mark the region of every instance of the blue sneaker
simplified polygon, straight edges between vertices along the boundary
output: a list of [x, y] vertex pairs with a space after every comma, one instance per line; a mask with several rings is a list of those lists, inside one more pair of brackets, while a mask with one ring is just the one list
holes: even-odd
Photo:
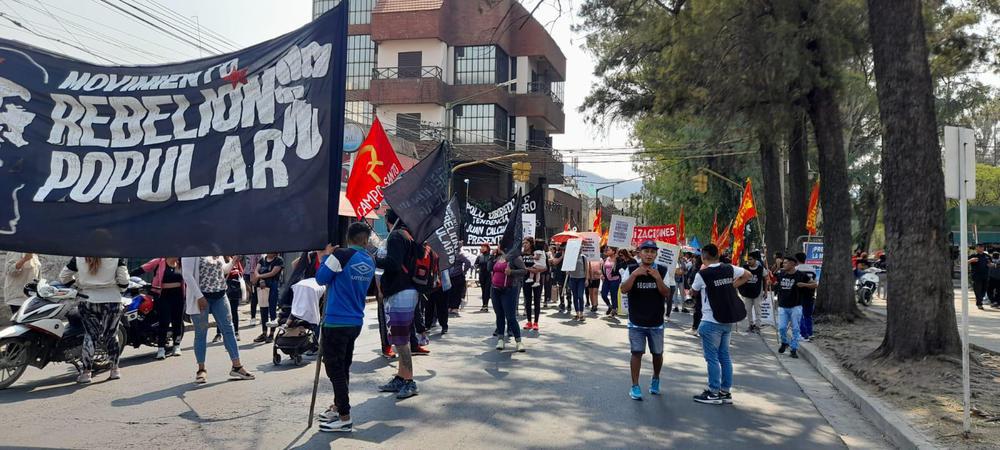
[[655, 395], [660, 395], [660, 379], [658, 378], [652, 378], [652, 380], [651, 385], [649, 390], [650, 394]]
[[637, 385], [633, 385], [630, 391], [629, 396], [634, 400], [642, 401], [642, 396], [640, 387]]

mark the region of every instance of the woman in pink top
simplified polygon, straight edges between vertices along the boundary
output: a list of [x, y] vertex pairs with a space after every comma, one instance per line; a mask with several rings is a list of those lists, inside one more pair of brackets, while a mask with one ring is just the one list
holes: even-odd
[[617, 306], [618, 292], [621, 282], [621, 278], [617, 269], [618, 263], [615, 249], [611, 247], [605, 247], [605, 257], [603, 261], [602, 272], [603, 285], [601, 291], [601, 296], [608, 308], [606, 315], [611, 316], [615, 316], [617, 312]]

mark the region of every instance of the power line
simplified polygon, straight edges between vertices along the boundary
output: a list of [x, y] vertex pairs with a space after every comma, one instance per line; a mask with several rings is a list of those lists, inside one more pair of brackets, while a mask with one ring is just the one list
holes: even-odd
[[193, 34], [197, 32], [200, 28], [191, 27], [191, 29], [186, 30], [177, 25], [180, 22], [174, 19], [166, 18], [154, 11], [152, 12], [144, 6], [136, 4], [129, 0], [118, 0], [123, 4], [148, 17], [176, 31], [197, 42], [199, 46], [204, 45], [209, 46], [218, 52], [223, 53], [235, 50], [235, 47], [225, 44], [221, 44], [217, 42], [207, 43], [203, 42], [201, 36]]
[[68, 30], [64, 24], [60, 21], [58, 17], [53, 14], [45, 7], [44, 3], [39, 3], [48, 15], [59, 24], [62, 28], [67, 33], [72, 37], [82, 46], [84, 45], [75, 34]]
[[110, 8], [111, 8], [121, 14], [143, 23], [160, 31], [175, 39], [184, 43], [208, 52], [213, 55], [219, 53], [217, 50], [209, 50], [195, 41], [190, 40], [184, 36], [180, 36], [164, 28], [117, 5], [112, 3], [108, 0], [93, 0]]
[[85, 48], [65, 41], [60, 39], [45, 35], [25, 26], [5, 13], [0, 12], [0, 16], [18, 28], [28, 32], [39, 37], [57, 42], [76, 49], [101, 59], [112, 64], [118, 64], [120, 63], [107, 57]]
[[231, 47], [235, 49], [243, 47], [241, 45], [229, 39], [223, 35], [203, 26], [199, 23], [191, 20], [192, 19], [154, 0], [145, 0], [146, 2], [163, 11], [176, 17], [181, 21], [187, 22], [188, 26], [195, 26], [208, 36], [223, 44]]

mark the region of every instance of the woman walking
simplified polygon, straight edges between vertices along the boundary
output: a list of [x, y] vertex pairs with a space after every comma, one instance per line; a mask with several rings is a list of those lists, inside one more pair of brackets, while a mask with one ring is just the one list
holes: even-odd
[[240, 360], [239, 351], [229, 314], [229, 306], [226, 297], [226, 278], [233, 266], [233, 261], [220, 256], [211, 257], [187, 257], [182, 259], [182, 273], [186, 286], [186, 311], [190, 316], [195, 328], [194, 350], [198, 366], [195, 383], [202, 384], [207, 383], [207, 372], [205, 366], [209, 315], [211, 314], [221, 329], [224, 345], [233, 365], [229, 374], [230, 379], [245, 380], [252, 380], [256, 378], [244, 368]]
[[[240, 340], [239, 329], [239, 317], [238, 313], [239, 305], [243, 295], [242, 276], [244, 268], [242, 263], [236, 255], [228, 258], [232, 266], [226, 277], [227, 288], [226, 293], [230, 309], [230, 315], [237, 342]], [[212, 341], [214, 343], [220, 342], [222, 338], [221, 328], [217, 324], [216, 334]]]
[[95, 353], [98, 348], [105, 350], [111, 366], [109, 380], [116, 380], [120, 378], [118, 363], [121, 352], [121, 345], [116, 335], [121, 315], [121, 292], [129, 284], [129, 275], [124, 260], [117, 258], [73, 257], [60, 273], [59, 280], [64, 284], [75, 280], [79, 293], [86, 296], [78, 306], [85, 332], [81, 358], [82, 370], [77, 379], [77, 383], [91, 383]]
[[527, 272], [522, 259], [514, 258], [508, 260], [507, 256], [500, 251], [491, 267], [492, 298], [494, 310], [496, 317], [496, 329], [497, 341], [496, 346], [497, 350], [504, 350], [506, 342], [505, 334], [514, 337], [516, 342], [516, 351], [525, 352], [521, 337], [521, 332], [517, 320], [517, 298], [521, 280]]
[[480, 251], [474, 263], [477, 271], [479, 284], [482, 295], [482, 303], [481, 312], [488, 312], [488, 305], [490, 301], [492, 288], [490, 266], [492, 262], [493, 258], [489, 244], [481, 244]]
[[542, 279], [543, 273], [547, 270], [544, 252], [544, 243], [540, 241], [536, 243], [529, 239], [525, 239], [522, 248], [522, 253], [527, 273], [523, 288], [524, 294], [526, 322], [524, 330], [538, 330], [538, 322], [540, 315], [542, 291], [543, 287]]
[[602, 267], [603, 263], [600, 258], [596, 258], [588, 260], [587, 265], [588, 270], [587, 273], [587, 297], [590, 302], [590, 312], [596, 315], [598, 308], [598, 304], [599, 292], [601, 287], [602, 273]]
[[268, 332], [267, 322], [275, 320], [277, 316], [280, 282], [280, 276], [284, 266], [283, 259], [276, 253], [268, 253], [259, 259], [257, 271], [252, 278], [253, 285], [256, 290], [260, 307], [262, 334], [255, 339], [254, 343], [273, 343], [275, 329], [273, 328]]

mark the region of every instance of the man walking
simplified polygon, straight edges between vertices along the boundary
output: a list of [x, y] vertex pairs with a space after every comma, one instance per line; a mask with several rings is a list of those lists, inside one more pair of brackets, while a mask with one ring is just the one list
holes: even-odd
[[795, 255], [795, 260], [798, 264], [795, 269], [806, 276], [810, 280], [798, 288], [802, 307], [801, 330], [802, 340], [808, 342], [812, 339], [813, 333], [813, 313], [815, 305], [815, 292], [818, 285], [815, 267], [805, 263], [806, 259], [805, 253], [800, 252]]
[[419, 394], [413, 376], [412, 354], [410, 347], [410, 334], [414, 324], [414, 315], [419, 296], [410, 276], [414, 271], [416, 254], [421, 248], [414, 241], [406, 226], [395, 212], [390, 209], [386, 215], [386, 220], [392, 230], [387, 239], [387, 249], [385, 258], [377, 261], [379, 268], [384, 269], [381, 286], [385, 297], [385, 305], [389, 329], [389, 340], [399, 358], [397, 375], [378, 389], [383, 392], [396, 392], [396, 399], [405, 399]]
[[362, 330], [366, 295], [375, 273], [375, 263], [364, 248], [370, 235], [370, 228], [363, 223], [352, 223], [348, 229], [348, 240], [350, 247], [346, 249], [335, 249], [332, 255], [326, 257], [316, 275], [317, 283], [328, 286], [327, 297], [322, 330], [322, 348], [325, 370], [334, 387], [334, 404], [319, 415], [321, 432], [349, 432], [353, 430], [349, 399], [349, 374], [353, 356], [355, 342]]
[[750, 279], [750, 273], [740, 267], [720, 263], [720, 255], [718, 247], [710, 243], [702, 249], [702, 260], [707, 267], [699, 271], [692, 284], [692, 289], [700, 293], [702, 316], [698, 331], [702, 341], [704, 355], [708, 368], [708, 389], [701, 394], [694, 396], [694, 402], [706, 404], [733, 404], [731, 389], [733, 382], [733, 368], [729, 350], [729, 344], [733, 326], [746, 317], [746, 310], [739, 298], [736, 290]]
[[646, 240], [639, 247], [641, 261], [640, 265], [632, 270], [621, 286], [621, 293], [629, 295], [629, 337], [631, 352], [630, 364], [632, 385], [629, 395], [633, 400], [643, 400], [639, 382], [639, 376], [643, 357], [648, 343], [653, 363], [653, 374], [649, 391], [653, 395], [660, 395], [660, 373], [663, 360], [665, 301], [670, 292], [663, 278], [668, 275], [665, 268], [654, 263], [659, 249], [653, 240]]
[[742, 267], [751, 274], [748, 282], [739, 287], [739, 292], [743, 300], [747, 313], [745, 333], [760, 332], [761, 304], [768, 284], [767, 282], [769, 274], [761, 261], [761, 255], [759, 251], [751, 251], [748, 256], [748, 262]]
[[994, 266], [994, 262], [989, 255], [985, 251], [985, 245], [979, 242], [976, 246], [976, 253], [970, 256], [968, 261], [971, 266], [970, 272], [973, 283], [973, 288], [977, 307], [982, 310], [984, 309], [983, 302], [986, 296], [989, 279], [989, 270], [991, 266]]
[[[783, 259], [782, 269], [777, 275], [776, 291], [778, 302], [778, 332], [781, 342], [779, 353], [783, 353], [791, 346], [790, 357], [798, 358], [797, 351], [799, 347], [800, 331], [802, 320], [802, 297], [803, 287], [815, 283], [804, 273], [798, 271], [796, 262], [793, 258]], [[791, 328], [791, 341], [788, 337], [788, 328]]]

